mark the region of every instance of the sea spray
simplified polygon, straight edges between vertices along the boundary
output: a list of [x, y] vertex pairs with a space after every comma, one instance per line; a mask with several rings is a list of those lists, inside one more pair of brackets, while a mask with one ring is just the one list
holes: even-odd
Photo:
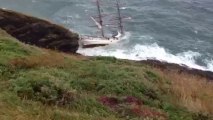
[[191, 68], [194, 68], [204, 70], [208, 70], [213, 71], [213, 62], [209, 62], [207, 66], [207, 67], [199, 65], [196, 62], [196, 58], [200, 57], [201, 55], [200, 53], [191, 51], [181, 52], [183, 53], [173, 54], [169, 52], [171, 51], [164, 49], [166, 48], [161, 47], [156, 43], [153, 44], [145, 45], [138, 44], [132, 47], [125, 47], [117, 45], [113, 45], [109, 46], [92, 48], [85, 49], [79, 48], [78, 53], [88, 56], [110, 56], [115, 57], [121, 59], [137, 60], [137, 61], [141, 60], [154, 59], [167, 62], [174, 63], [182, 65], [185, 65]]

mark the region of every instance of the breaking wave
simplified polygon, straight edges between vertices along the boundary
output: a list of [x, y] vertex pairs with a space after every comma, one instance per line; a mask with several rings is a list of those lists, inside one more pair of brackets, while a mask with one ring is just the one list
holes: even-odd
[[[207, 64], [206, 68], [205, 66], [198, 65], [195, 60], [199, 57], [201, 57], [201, 54], [197, 52], [189, 51], [184, 52], [176, 54], [173, 54], [169, 51], [164, 48], [160, 46], [156, 43], [143, 45], [139, 44], [137, 44], [131, 47], [127, 47], [122, 44], [127, 41], [124, 40], [119, 44], [120, 43], [113, 45], [102, 47], [90, 48], [82, 49], [84, 48], [79, 48], [79, 50], [77, 52], [83, 55], [88, 56], [110, 56], [115, 57], [121, 59], [138, 60], [136, 61], [143, 60], [152, 59], [169, 62], [170, 63], [175, 63], [181, 65], [185, 65], [191, 68], [193, 68], [203, 70], [213, 71], [213, 60], [209, 61], [209, 60], [205, 62]], [[126, 37], [124, 39], [128, 40], [130, 36], [129, 32]]]
[[207, 70], [212, 71], [213, 71], [213, 60], [206, 60], [207, 66]]

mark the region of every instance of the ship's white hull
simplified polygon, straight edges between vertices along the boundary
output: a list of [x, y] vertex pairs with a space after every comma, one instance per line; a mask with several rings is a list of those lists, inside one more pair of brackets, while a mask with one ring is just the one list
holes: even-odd
[[97, 37], [84, 37], [82, 38], [81, 38], [79, 42], [80, 44], [80, 46], [84, 47], [82, 48], [94, 47], [103, 46], [117, 43], [118, 42], [122, 39], [118, 38], [111, 38]]

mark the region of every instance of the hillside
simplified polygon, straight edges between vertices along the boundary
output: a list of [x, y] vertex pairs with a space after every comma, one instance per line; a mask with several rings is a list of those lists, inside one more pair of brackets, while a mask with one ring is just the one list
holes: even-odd
[[179, 73], [175, 70], [169, 71], [163, 71], [156, 67], [132, 61], [120, 60], [108, 57], [97, 57], [91, 58], [80, 56], [76, 56], [39, 48], [21, 43], [17, 40], [1, 30], [0, 33], [0, 117], [1, 120], [62, 120], [115, 120], [130, 119], [139, 120], [143, 119], [150, 120], [156, 119], [167, 120], [208, 120], [212, 119], [213, 109], [213, 83], [204, 77], [186, 73]]

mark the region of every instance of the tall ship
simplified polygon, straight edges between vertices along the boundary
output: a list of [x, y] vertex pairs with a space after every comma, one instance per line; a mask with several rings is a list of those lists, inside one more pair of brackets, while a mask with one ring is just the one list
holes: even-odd
[[[104, 24], [103, 13], [103, 12], [102, 8], [100, 4], [100, 0], [96, 0], [97, 11], [98, 15], [94, 17], [92, 16], [90, 17], [93, 22], [94, 22], [96, 27], [98, 30], [100, 34], [97, 34], [97, 36], [81, 36], [81, 38], [79, 42], [81, 47], [86, 48], [101, 46], [104, 46], [117, 43], [118, 42], [121, 40], [122, 36], [124, 36], [123, 18], [122, 18], [120, 6], [120, 2], [119, 0], [115, 0], [115, 6], [117, 11], [116, 13], [116, 17], [112, 18], [116, 21], [117, 21], [117, 25], [113, 24], [114, 25], [108, 25]], [[107, 36], [105, 32], [105, 28], [108, 27], [118, 28], [117, 29], [116, 34], [110, 35], [112, 36]]]

